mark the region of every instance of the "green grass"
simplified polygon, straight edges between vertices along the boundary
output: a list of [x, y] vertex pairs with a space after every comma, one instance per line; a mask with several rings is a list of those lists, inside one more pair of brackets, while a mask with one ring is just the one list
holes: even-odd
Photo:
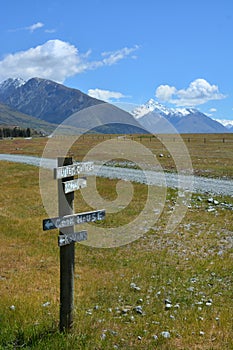
[[[38, 180], [38, 168], [26, 165], [0, 162], [1, 179], [0, 188], [0, 220], [1, 224], [0, 237], [0, 349], [92, 349], [204, 349], [233, 349], [232, 332], [232, 233], [233, 229], [232, 210], [226, 209], [221, 203], [233, 204], [232, 197], [216, 197], [220, 203], [215, 208], [215, 212], [208, 212], [208, 195], [201, 195], [202, 202], [195, 193], [185, 217], [173, 233], [165, 233], [165, 227], [176, 199], [177, 191], [168, 190], [166, 202], [162, 215], [153, 228], [137, 241], [121, 247], [108, 249], [98, 249], [76, 243], [75, 274], [75, 299], [74, 324], [71, 332], [64, 334], [59, 333], [59, 249], [57, 245], [57, 230], [42, 232], [42, 221], [47, 215], [41, 202]], [[99, 225], [103, 227], [121, 225], [129, 221], [140, 212], [147, 194], [146, 186], [135, 184], [135, 195], [131, 203], [124, 211], [124, 215], [112, 215]], [[98, 191], [105, 198], [111, 200], [116, 198], [116, 180], [97, 179]], [[86, 205], [76, 193], [76, 204], [81, 212], [87, 209]], [[172, 306], [168, 311], [165, 307], [165, 299], [170, 299]], [[136, 306], [142, 306], [142, 314], [136, 312]], [[166, 330], [171, 336], [165, 339], [162, 335]], [[131, 287], [133, 282], [140, 290]]]

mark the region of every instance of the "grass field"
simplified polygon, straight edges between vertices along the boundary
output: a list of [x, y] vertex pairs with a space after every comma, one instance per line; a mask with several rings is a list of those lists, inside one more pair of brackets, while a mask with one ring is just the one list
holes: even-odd
[[[233, 133], [227, 134], [189, 134], [181, 135], [185, 146], [186, 146], [191, 157], [194, 171], [196, 175], [215, 177], [233, 178]], [[178, 135], [161, 135], [157, 138], [152, 136], [144, 135], [127, 136], [131, 139], [141, 143], [150, 150], [158, 157], [161, 153], [165, 156], [159, 159], [161, 165], [165, 171], [175, 171], [175, 165], [173, 160], [164, 144], [169, 145], [174, 148], [179, 148], [181, 143]], [[30, 140], [24, 139], [16, 139], [0, 141], [0, 153], [23, 154], [41, 156], [48, 139], [46, 138], [35, 138]], [[88, 150], [92, 148], [99, 143], [117, 136], [111, 135], [82, 135], [69, 151], [75, 160], [81, 160]], [[60, 149], [60, 145], [64, 142], [64, 137], [56, 137], [51, 145], [54, 149], [54, 153]], [[180, 150], [182, 153], [182, 146]]]
[[[186, 216], [173, 233], [165, 233], [165, 227], [176, 200], [177, 191], [168, 189], [163, 213], [154, 227], [135, 242], [118, 248], [104, 249], [93, 248], [80, 244], [76, 244], [75, 274], [75, 299], [74, 324], [71, 332], [67, 334], [58, 333], [59, 313], [59, 249], [57, 245], [57, 231], [42, 232], [42, 220], [47, 217], [41, 201], [38, 176], [39, 169], [28, 165], [0, 162], [1, 179], [0, 188], [1, 205], [0, 210], [0, 257], [0, 349], [146, 349], [233, 349], [232, 258], [232, 233], [233, 229], [232, 214], [233, 197], [213, 197], [217, 201], [214, 210], [210, 210], [209, 194], [193, 194]], [[233, 135], [190, 135], [183, 137], [191, 155], [195, 173], [208, 176], [233, 178]], [[1, 153], [12, 153], [41, 155], [47, 139], [9, 140], [0, 141]], [[129, 221], [139, 212], [147, 194], [147, 189], [145, 185], [134, 184], [135, 196], [125, 211], [123, 221]], [[138, 141], [150, 146], [155, 154], [164, 153], [161, 162], [164, 169], [171, 171], [174, 165], [166, 150], [160, 142], [143, 137]], [[111, 201], [116, 195], [116, 180], [98, 179], [98, 187], [100, 194]], [[100, 141], [97, 136], [90, 136], [81, 140], [71, 151], [76, 159], [89, 148]], [[121, 225], [120, 217], [112, 215], [99, 225], [103, 227]], [[81, 211], [87, 209], [77, 194], [75, 206]]]

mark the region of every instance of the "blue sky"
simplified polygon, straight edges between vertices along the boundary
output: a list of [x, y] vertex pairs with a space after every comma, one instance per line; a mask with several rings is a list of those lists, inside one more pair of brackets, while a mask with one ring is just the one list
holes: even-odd
[[0, 48], [0, 82], [10, 77], [21, 77], [26, 80], [35, 76], [54, 80], [78, 89], [93, 96], [113, 102], [120, 102], [124, 104], [143, 104], [151, 98], [169, 107], [192, 106], [216, 119], [233, 119], [233, 0], [197, 0], [193, 1], [183, 0], [120, 0], [116, 1], [98, 0], [81, 1], [77, 0], [33, 0], [8, 0], [1, 5], [0, 22], [1, 43]]

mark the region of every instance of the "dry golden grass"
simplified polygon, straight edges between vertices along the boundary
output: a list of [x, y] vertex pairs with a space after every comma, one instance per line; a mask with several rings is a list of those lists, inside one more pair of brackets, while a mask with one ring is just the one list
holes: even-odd
[[[233, 133], [227, 134], [187, 134], [181, 135], [191, 157], [194, 173], [198, 175], [214, 177], [224, 177], [233, 178]], [[175, 164], [173, 159], [170, 155], [165, 145], [175, 148], [181, 144], [180, 136], [174, 135], [158, 135], [158, 137], [145, 135], [130, 135], [126, 137], [141, 143], [153, 152], [157, 156], [162, 153], [165, 157], [158, 159], [165, 171], [175, 171]], [[24, 139], [0, 140], [0, 145], [1, 153], [20, 154], [24, 154], [36, 156], [41, 156], [48, 139], [46, 138], [34, 138], [30, 140]], [[102, 142], [116, 137], [116, 135], [81, 135], [69, 151], [69, 155], [73, 156], [75, 160], [81, 160], [86, 155], [87, 151], [91, 149], [96, 145]], [[64, 144], [66, 137], [61, 136], [53, 139], [50, 144], [52, 156], [62, 148], [60, 144]]]

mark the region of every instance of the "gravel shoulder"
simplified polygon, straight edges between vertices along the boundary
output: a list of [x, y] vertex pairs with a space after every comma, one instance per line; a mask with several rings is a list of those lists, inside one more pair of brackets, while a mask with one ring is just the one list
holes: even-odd
[[[147, 170], [149, 171], [143, 171], [136, 169], [125, 168], [105, 166], [100, 167], [97, 164], [89, 175], [95, 175], [106, 178], [115, 179], [120, 179], [129, 181], [133, 181], [141, 183], [145, 183], [150, 185], [165, 186], [172, 188], [178, 188], [182, 190], [198, 193], [208, 193], [218, 195], [224, 195], [233, 196], [233, 180], [215, 179], [189, 175], [178, 175], [174, 173], [169, 173]], [[0, 154], [0, 160], [22, 163], [53, 169], [57, 166], [57, 161], [54, 159], [49, 159], [20, 155]]]

